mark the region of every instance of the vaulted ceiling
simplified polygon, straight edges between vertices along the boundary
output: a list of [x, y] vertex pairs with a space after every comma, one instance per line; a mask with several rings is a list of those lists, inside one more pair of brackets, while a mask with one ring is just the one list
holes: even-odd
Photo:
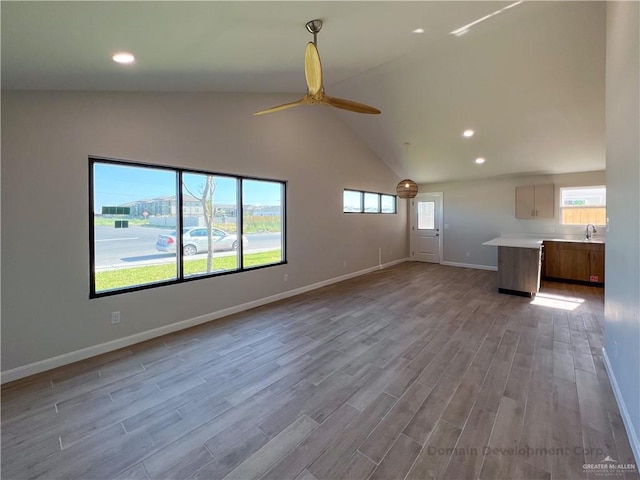
[[[188, 91], [282, 93], [296, 101], [305, 91], [303, 59], [305, 44], [313, 39], [303, 25], [316, 17], [326, 22], [317, 40], [328, 94], [368, 103], [383, 110], [380, 116], [334, 111], [393, 171], [422, 183], [529, 173], [561, 173], [604, 169], [605, 2], [385, 2], [381, 1], [329, 2], [186, 2], [2, 2], [2, 89], [54, 90]], [[113, 63], [110, 55], [123, 49], [135, 54], [137, 63], [124, 67]], [[257, 97], [256, 110], [272, 106], [269, 98]], [[450, 33], [483, 18], [461, 36]], [[464, 129], [474, 129], [474, 137], [462, 138]], [[478, 156], [487, 159], [483, 166], [473, 163]], [[268, 114], [255, 121], [270, 122]], [[287, 110], [272, 115], [291, 115]]]

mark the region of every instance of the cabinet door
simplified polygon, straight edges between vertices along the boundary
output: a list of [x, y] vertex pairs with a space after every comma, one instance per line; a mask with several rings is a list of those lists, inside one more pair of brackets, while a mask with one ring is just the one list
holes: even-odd
[[604, 283], [604, 279], [605, 269], [604, 265], [605, 261], [605, 256], [604, 251], [593, 251], [593, 250], [589, 252], [590, 254], [590, 272], [589, 281], [599, 283]]
[[544, 242], [544, 275], [547, 277], [557, 278], [561, 278], [560, 264], [559, 259], [559, 248], [560, 244], [557, 242], [550, 241], [548, 242]]
[[590, 267], [590, 253], [588, 250], [568, 249], [560, 247], [559, 252], [559, 263], [560, 273], [559, 278], [569, 279], [570, 280], [589, 281]]
[[535, 188], [532, 184], [528, 186], [524, 186], [516, 187], [516, 218], [521, 219], [530, 219], [535, 217]]
[[536, 185], [534, 189], [534, 209], [536, 218], [554, 218], [554, 184], [545, 184], [543, 185]]

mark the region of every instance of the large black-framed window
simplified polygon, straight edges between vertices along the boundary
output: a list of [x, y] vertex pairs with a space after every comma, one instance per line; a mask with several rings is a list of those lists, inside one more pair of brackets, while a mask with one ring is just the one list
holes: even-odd
[[272, 266], [286, 263], [286, 181], [251, 177], [89, 156], [90, 298], [112, 295]]

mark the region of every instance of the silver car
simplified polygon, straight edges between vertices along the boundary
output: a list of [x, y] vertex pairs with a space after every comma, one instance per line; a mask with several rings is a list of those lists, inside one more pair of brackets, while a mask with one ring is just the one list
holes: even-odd
[[[203, 227], [182, 228], [183, 248], [183, 255], [188, 256], [208, 251], [208, 240], [207, 229]], [[237, 234], [232, 234], [216, 228], [212, 228], [212, 236], [214, 245], [214, 251], [225, 250], [237, 250], [238, 246], [237, 238]], [[175, 253], [177, 240], [175, 229], [167, 234], [159, 234], [156, 244], [156, 249], [162, 252]], [[247, 241], [246, 236], [242, 235], [243, 247], [247, 247]]]

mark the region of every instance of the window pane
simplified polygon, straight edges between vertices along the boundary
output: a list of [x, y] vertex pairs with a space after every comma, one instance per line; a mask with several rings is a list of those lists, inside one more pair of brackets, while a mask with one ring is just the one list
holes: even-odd
[[243, 207], [243, 267], [248, 268], [277, 263], [284, 261], [283, 235], [284, 215], [284, 184], [279, 182], [248, 180], [242, 180]]
[[418, 230], [430, 230], [435, 228], [435, 218], [434, 214], [435, 210], [435, 202], [431, 201], [418, 201]]
[[343, 212], [353, 213], [354, 212], [363, 212], [362, 199], [362, 192], [355, 191], [349, 190], [344, 190], [343, 195]]
[[396, 213], [396, 197], [391, 195], [381, 195], [381, 209], [382, 213]]
[[562, 225], [579, 225], [586, 226], [587, 224], [600, 225], [606, 225], [606, 208], [561, 208], [562, 218]]
[[602, 186], [593, 186], [591, 187], [569, 187], [560, 189], [561, 201], [561, 224], [566, 225], [586, 225], [590, 223], [596, 225], [606, 225], [606, 187]]
[[561, 203], [562, 207], [599, 207], [606, 206], [606, 187], [602, 186], [596, 187], [587, 187], [561, 188]]
[[190, 173], [183, 173], [183, 214], [182, 224], [183, 228], [182, 246], [183, 250], [183, 271], [185, 277], [230, 271], [239, 269], [237, 231], [237, 180], [229, 177]]
[[379, 194], [373, 193], [364, 193], [364, 211], [367, 213], [380, 213], [379, 198]]
[[96, 162], [93, 167], [94, 263], [95, 280], [94, 289], [96, 293], [177, 279], [177, 262], [168, 240], [171, 229], [175, 229], [177, 216], [176, 199], [176, 173], [168, 170]]

